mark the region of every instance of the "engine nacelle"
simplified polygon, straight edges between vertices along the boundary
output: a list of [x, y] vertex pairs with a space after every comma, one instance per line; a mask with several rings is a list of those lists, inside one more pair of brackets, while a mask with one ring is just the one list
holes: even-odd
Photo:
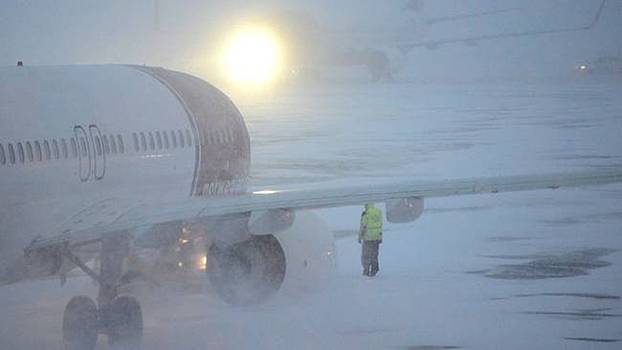
[[260, 235], [275, 234], [281, 232], [290, 228], [294, 223], [296, 216], [294, 211], [290, 209], [273, 209], [257, 213], [253, 212], [248, 225], [250, 233], [254, 235]]
[[[23, 254], [11, 259], [9, 263], [0, 265], [0, 285], [14, 283], [23, 280], [44, 278], [52, 276], [56, 274], [64, 274], [75, 268], [75, 265], [63, 257], [62, 251], [63, 247], [59, 246], [50, 246], [34, 249], [26, 248]], [[93, 257], [91, 253], [78, 250], [72, 252], [79, 257], [83, 261]]]
[[334, 275], [336, 268], [336, 255], [334, 234], [320, 217], [311, 211], [301, 211], [291, 228], [275, 235], [284, 250], [287, 266], [287, 271], [279, 294], [286, 296], [298, 296], [303, 293], [315, 290], [327, 284]]
[[223, 247], [213, 243], [208, 250], [207, 274], [210, 284], [221, 298], [231, 304], [242, 305], [260, 303], [278, 292], [287, 295], [294, 295], [319, 287], [330, 279], [335, 269], [334, 235], [323, 222], [312, 212], [300, 212], [290, 227], [274, 235], [253, 235], [246, 241]]
[[423, 198], [409, 197], [411, 198], [404, 198], [397, 200], [386, 201], [386, 211], [387, 221], [394, 223], [405, 223], [414, 221], [422, 215], [424, 208], [424, 202]]
[[31, 251], [27, 249], [24, 255], [18, 259], [14, 265], [8, 267], [8, 269], [12, 271], [17, 280], [26, 279], [36, 279], [51, 276], [59, 272], [63, 265], [63, 260], [60, 248], [58, 247], [48, 247], [46, 248], [40, 248]]

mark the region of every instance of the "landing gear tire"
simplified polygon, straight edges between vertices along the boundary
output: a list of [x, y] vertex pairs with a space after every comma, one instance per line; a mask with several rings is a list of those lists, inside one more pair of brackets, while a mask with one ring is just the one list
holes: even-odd
[[285, 277], [286, 267], [285, 254], [278, 240], [273, 235], [264, 235], [260, 236], [252, 236], [249, 240], [235, 244], [224, 249], [214, 245], [209, 248], [207, 270], [208, 278], [218, 295], [227, 303], [235, 305], [248, 305], [261, 303], [277, 292], [280, 288]]
[[71, 299], [65, 309], [63, 320], [63, 341], [66, 350], [93, 350], [96, 344], [98, 335], [98, 316], [96, 304], [93, 300], [85, 296], [78, 296]]
[[109, 345], [114, 349], [133, 350], [141, 348], [143, 335], [143, 322], [141, 306], [135, 298], [130, 296], [119, 296], [114, 299], [108, 307], [107, 325]]

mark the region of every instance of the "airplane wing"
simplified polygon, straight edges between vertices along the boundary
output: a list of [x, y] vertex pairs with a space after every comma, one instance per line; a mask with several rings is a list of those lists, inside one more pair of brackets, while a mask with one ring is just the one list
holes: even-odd
[[562, 187], [577, 187], [609, 184], [622, 182], [622, 169], [610, 169], [585, 172], [536, 175], [488, 177], [480, 178], [424, 181], [407, 181], [390, 184], [361, 185], [341, 188], [280, 191], [276, 189], [257, 191], [245, 195], [214, 197], [191, 197], [182, 202], [158, 203], [139, 203], [134, 207], [127, 210], [111, 222], [101, 223], [94, 227], [87, 229], [47, 235], [52, 238], [39, 239], [33, 242], [28, 249], [38, 249], [60, 244], [81, 242], [99, 239], [106, 234], [180, 220], [191, 222], [207, 218], [271, 210], [283, 210], [287, 211], [336, 207], [414, 198], [418, 199], [466, 195], [549, 189], [556, 189]]
[[435, 40], [412, 42], [403, 42], [398, 44], [397, 46], [401, 51], [405, 53], [415, 48], [422, 47], [434, 49], [442, 45], [460, 43], [476, 43], [476, 42], [508, 38], [540, 35], [591, 30], [598, 22], [606, 4], [606, 0], [602, 0], [602, 1], [594, 17], [591, 22], [585, 25], [563, 28], [559, 28], [536, 30], [531, 30], [514, 32], [500, 33], [476, 36], [452, 38]]

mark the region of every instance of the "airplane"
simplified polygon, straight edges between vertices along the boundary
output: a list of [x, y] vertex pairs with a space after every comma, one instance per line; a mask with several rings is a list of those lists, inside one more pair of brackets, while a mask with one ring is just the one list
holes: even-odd
[[[126, 261], [141, 244], [141, 240], [163, 245], [170, 241], [156, 239], [162, 231], [176, 238], [181, 226], [189, 223], [203, 226], [208, 236], [207, 277], [219, 296], [228, 303], [241, 305], [259, 303], [273, 295], [290, 279], [299, 279], [306, 274], [321, 274], [332, 262], [332, 233], [329, 238], [320, 222], [303, 210], [385, 202], [387, 221], [399, 223], [414, 221], [422, 215], [426, 198], [597, 185], [622, 182], [622, 169], [596, 170], [586, 172], [448, 180], [398, 182], [389, 184], [285, 191], [275, 188], [249, 192], [248, 185], [251, 158], [250, 137], [242, 115], [234, 103], [222, 92], [202, 79], [184, 73], [157, 67], [130, 65], [18, 66], [0, 68], [0, 255], [0, 284], [5, 285], [39, 278], [62, 277], [76, 267], [98, 283], [97, 301], [85, 296], [75, 296], [66, 306], [61, 324], [65, 349], [94, 349], [99, 334], [107, 335], [109, 343], [116, 347], [136, 349], [142, 344], [143, 316], [139, 301], [132, 296], [121, 295], [120, 289], [126, 282]], [[98, 269], [89, 263], [95, 257], [99, 259]]]
[[[574, 25], [563, 27], [543, 29], [534, 29], [477, 35], [424, 41], [405, 41], [397, 44], [400, 49], [404, 52], [408, 52], [412, 49], [422, 47], [430, 49], [435, 49], [443, 45], [462, 43], [470, 46], [475, 45], [479, 42], [509, 38], [524, 37], [564, 33], [586, 31], [592, 30], [598, 23], [601, 17], [606, 4], [607, 0], [601, 0], [591, 20], [584, 24]], [[494, 14], [506, 12], [513, 9], [493, 11], [488, 13]], [[448, 18], [453, 20], [453, 17]]]
[[[349, 11], [318, 12], [315, 4], [284, 5], [259, 6], [262, 10], [237, 6], [232, 9], [223, 9], [222, 13], [234, 12], [228, 15], [232, 19], [214, 31], [226, 34], [232, 23], [259, 23], [259, 27], [268, 27], [280, 39], [288, 69], [284, 78], [317, 78], [328, 72], [334, 73], [345, 68], [352, 68], [364, 71], [372, 81], [390, 81], [404, 68], [409, 53], [416, 49], [434, 50], [446, 46], [460, 44], [472, 47], [482, 42], [511, 38], [532, 37], [573, 32], [589, 31], [596, 27], [608, 2], [603, 0], [594, 5], [593, 12], [587, 13], [584, 23], [575, 23], [564, 26], [546, 26], [542, 28], [530, 28], [469, 34], [468, 23], [456, 25], [452, 32], [457, 33], [448, 37], [428, 37], [427, 33], [437, 24], [449, 22], [458, 22], [517, 13], [525, 17], [533, 17], [533, 13], [521, 13], [522, 8], [483, 9], [479, 11], [455, 14], [442, 17], [429, 17], [425, 12], [425, 2], [421, 0], [410, 0], [396, 3], [372, 2], [360, 2], [354, 8], [360, 16], [353, 16]], [[386, 23], [386, 18], [392, 18], [392, 22]], [[197, 66], [204, 65], [202, 60]], [[247, 12], [255, 14], [250, 17]], [[255, 13], [265, 13], [259, 16]]]

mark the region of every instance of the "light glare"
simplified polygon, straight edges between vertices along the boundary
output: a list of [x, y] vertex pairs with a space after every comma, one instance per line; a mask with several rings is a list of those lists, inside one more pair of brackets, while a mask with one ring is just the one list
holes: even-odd
[[265, 30], [247, 28], [237, 32], [232, 38], [225, 51], [224, 57], [224, 64], [230, 79], [238, 83], [257, 84], [265, 83], [276, 78], [282, 62], [280, 45], [274, 35]]

